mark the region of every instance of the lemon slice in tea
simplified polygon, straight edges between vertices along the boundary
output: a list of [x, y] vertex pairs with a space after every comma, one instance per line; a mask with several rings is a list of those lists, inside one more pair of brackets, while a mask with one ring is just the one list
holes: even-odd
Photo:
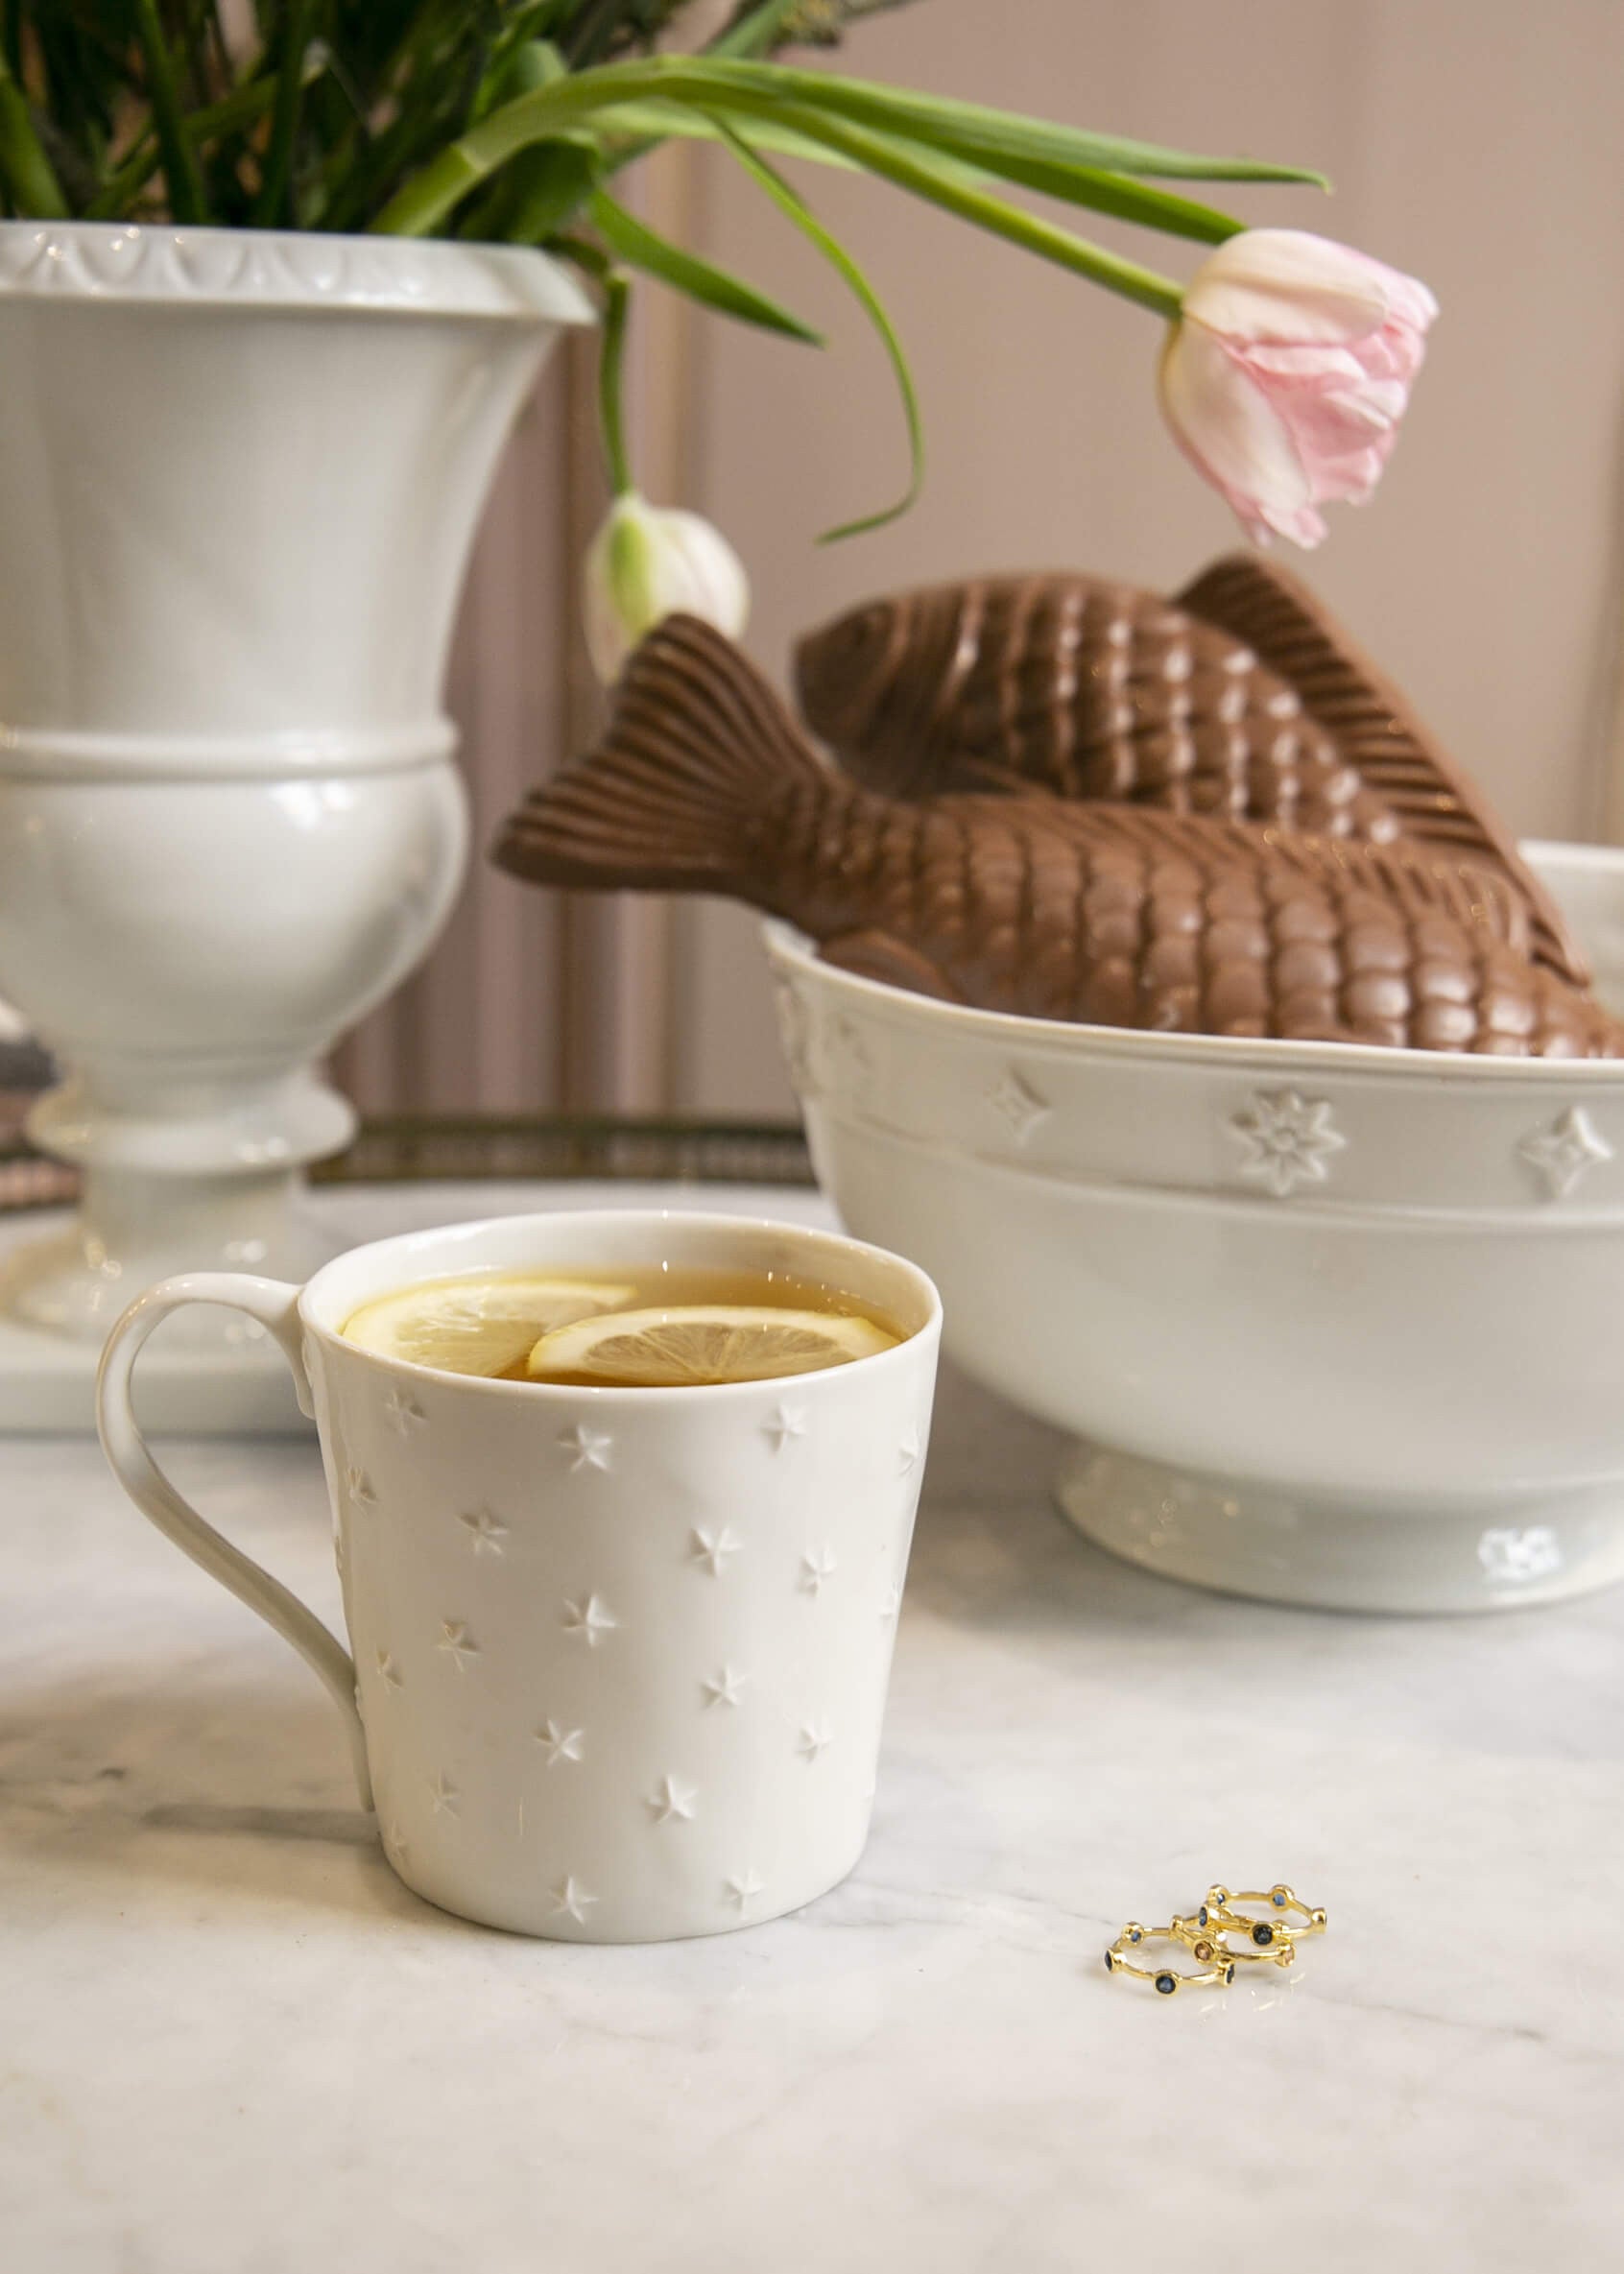
[[539, 1335], [630, 1302], [635, 1290], [630, 1285], [514, 1275], [423, 1282], [363, 1306], [347, 1320], [342, 1331], [350, 1342], [376, 1353], [460, 1375], [495, 1376], [520, 1364]]
[[530, 1353], [531, 1376], [631, 1387], [680, 1387], [751, 1381], [829, 1368], [892, 1348], [899, 1338], [869, 1318], [789, 1308], [701, 1305], [638, 1310], [579, 1320], [543, 1334]]

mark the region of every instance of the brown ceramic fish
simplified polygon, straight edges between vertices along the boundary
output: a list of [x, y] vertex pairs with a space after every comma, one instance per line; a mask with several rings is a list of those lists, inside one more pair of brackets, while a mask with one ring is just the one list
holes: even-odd
[[1535, 955], [1582, 986], [1589, 975], [1561, 915], [1499, 825], [1397, 693], [1302, 586], [1274, 565], [1240, 554], [1219, 562], [1172, 601], [1130, 586], [1070, 573], [991, 578], [912, 591], [866, 604], [802, 638], [796, 655], [797, 690], [806, 720], [853, 774], [872, 786], [913, 797], [951, 790], [1040, 791], [1071, 799], [1110, 799], [1381, 844], [1408, 840], [1505, 874], [1524, 897], [1534, 919]]
[[617, 689], [609, 730], [594, 754], [528, 800], [507, 824], [493, 857], [512, 873], [547, 885], [721, 892], [789, 919], [817, 940], [828, 960], [897, 986], [987, 1008], [1124, 1027], [1385, 1043], [1512, 1055], [1624, 1055], [1624, 1032], [1581, 992], [1529, 958], [1529, 911], [1507, 883], [1453, 859], [1130, 805], [962, 794], [904, 802], [867, 789], [827, 766], [753, 667], [724, 636], [692, 618], [673, 617], [644, 640]]

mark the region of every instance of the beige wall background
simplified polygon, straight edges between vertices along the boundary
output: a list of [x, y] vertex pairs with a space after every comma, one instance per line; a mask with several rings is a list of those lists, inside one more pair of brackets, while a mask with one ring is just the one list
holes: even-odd
[[[1184, 145], [1300, 159], [1331, 174], [1335, 195], [1237, 185], [1227, 202], [1249, 221], [1321, 228], [1425, 277], [1444, 308], [1399, 448], [1373, 506], [1341, 513], [1305, 571], [1525, 833], [1598, 834], [1609, 811], [1624, 572], [1624, 6], [1605, 0], [920, 0], [851, 39], [843, 68]], [[1170, 586], [1236, 539], [1233, 525], [1165, 438], [1151, 390], [1160, 327], [1145, 314], [879, 187], [807, 168], [800, 178], [818, 209], [860, 253], [899, 322], [919, 379], [931, 457], [924, 501], [896, 529], [832, 548], [814, 543], [823, 526], [888, 498], [904, 469], [900, 419], [879, 349], [827, 271], [717, 153], [668, 167], [645, 189], [657, 218], [828, 330], [824, 354], [684, 315], [650, 291], [637, 342], [648, 489], [713, 516], [750, 563], [756, 596], [749, 645], [780, 676], [796, 632], [871, 592], [963, 571], [1070, 564]], [[753, 1114], [790, 1110], [751, 919], [721, 907], [562, 909], [486, 871], [474, 875], [458, 925], [414, 994], [350, 1050], [364, 1102], [521, 1109], [563, 1104]], [[572, 624], [574, 553], [598, 499], [580, 370], [546, 382], [498, 496], [464, 623], [456, 693], [486, 833], [515, 786], [560, 762], [593, 715]], [[1198, 252], [1101, 225], [1100, 233], [1182, 275]], [[378, 1071], [410, 1030], [409, 1079]]]

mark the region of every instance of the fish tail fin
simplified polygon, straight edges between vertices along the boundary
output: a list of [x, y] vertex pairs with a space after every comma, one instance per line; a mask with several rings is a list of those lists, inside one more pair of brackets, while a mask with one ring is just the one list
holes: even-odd
[[1384, 799], [1409, 838], [1445, 855], [1508, 876], [1532, 911], [1535, 955], [1580, 988], [1589, 984], [1588, 962], [1554, 898], [1523, 859], [1514, 837], [1487, 808], [1454, 761], [1424, 730], [1398, 690], [1379, 672], [1304, 584], [1276, 563], [1245, 552], [1219, 559], [1178, 594], [1179, 605], [1246, 643], [1297, 692], [1308, 713], [1333, 736], [1364, 780]]
[[635, 651], [614, 694], [609, 730], [587, 756], [533, 793], [506, 823], [491, 854], [497, 865], [529, 881], [563, 887], [714, 891], [760, 901], [763, 826], [785, 789], [800, 781], [824, 781], [827, 771], [768, 683], [730, 640], [698, 618], [677, 614], [657, 625]]

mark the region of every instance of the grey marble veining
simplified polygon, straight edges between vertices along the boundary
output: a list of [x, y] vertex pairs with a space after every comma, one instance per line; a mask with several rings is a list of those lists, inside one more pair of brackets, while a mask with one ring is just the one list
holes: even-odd
[[[1384, 1621], [1277, 1610], [1183, 1591], [1108, 1561], [1061, 1523], [1045, 1496], [1058, 1440], [952, 1378], [944, 1384], [898, 1650], [873, 1838], [854, 1878], [799, 1917], [717, 1940], [642, 1949], [546, 1946], [473, 1927], [424, 1906], [396, 1882], [349, 1795], [341, 1726], [293, 1654], [141, 1522], [83, 1441], [0, 1443], [0, 2235], [7, 2274], [427, 2274], [431, 2271], [935, 2274], [1223, 2274], [1293, 2263], [1320, 2274], [1615, 2266], [1623, 2229], [1624, 2007], [1604, 1928], [1624, 1878], [1624, 1593], [1473, 1621]], [[1104, 1975], [1101, 1950], [1128, 1915], [1156, 1924], [1220, 1877], [1238, 1886], [1283, 1877], [1330, 1909], [1331, 1930], [1289, 1974], [1166, 2001]], [[336, 1620], [339, 1596], [314, 1446], [190, 1441], [165, 1449], [178, 1480], [229, 1534]], [[400, 1219], [399, 1197], [350, 1196], [357, 1235]], [[467, 1193], [416, 1194], [418, 1214], [474, 1214]]]

